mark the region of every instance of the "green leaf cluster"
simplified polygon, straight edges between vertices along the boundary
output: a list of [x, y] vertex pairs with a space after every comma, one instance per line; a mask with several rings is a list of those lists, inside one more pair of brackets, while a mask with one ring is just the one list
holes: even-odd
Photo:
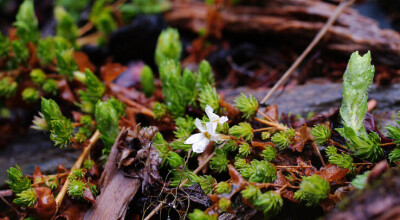
[[18, 12], [16, 16], [16, 21], [12, 24], [16, 27], [17, 31], [17, 34], [24, 44], [28, 43], [29, 42], [37, 43], [37, 42], [40, 37], [40, 33], [38, 27], [38, 23], [34, 10], [33, 0], [25, 0], [20, 6]]
[[191, 213], [189, 215], [189, 219], [192, 220], [216, 220], [218, 219], [217, 215], [210, 215], [198, 209], [196, 209]]
[[227, 158], [227, 153], [221, 149], [217, 148], [215, 150], [215, 156], [210, 159], [209, 165], [212, 170], [214, 170], [219, 173], [224, 172], [226, 172], [228, 168], [229, 161]]
[[247, 141], [252, 141], [254, 134], [253, 135], [253, 130], [250, 124], [246, 122], [242, 122], [237, 125], [233, 126], [229, 129], [229, 134], [235, 136], [236, 138], [240, 138], [242, 137]]
[[168, 10], [171, 8], [171, 3], [167, 0], [132, 0], [131, 2], [123, 4], [119, 9], [122, 15], [123, 20], [126, 21], [130, 21], [134, 18], [133, 17], [139, 14], [158, 14]]
[[109, 0], [96, 0], [92, 6], [92, 9], [89, 16], [89, 19], [95, 26], [99, 31], [106, 35], [110, 34], [113, 31], [117, 28], [117, 24], [112, 14], [112, 6], [107, 5], [107, 3], [111, 3], [111, 1]]
[[[262, 183], [266, 182], [271, 183], [275, 181], [277, 177], [277, 173], [275, 167], [272, 163], [269, 162], [264, 160], [263, 161], [255, 160], [255, 159], [250, 162], [250, 164], [242, 164], [243, 167], [242, 167], [238, 169], [242, 176], [246, 179], [251, 182], [257, 182]], [[240, 165], [235, 162], [235, 166], [240, 166]]]
[[13, 55], [9, 61], [8, 61], [7, 65], [9, 69], [15, 69], [19, 66], [22, 65], [26, 65], [27, 62], [29, 58], [29, 51], [25, 44], [21, 41], [19, 40], [15, 40], [11, 42], [11, 43]]
[[166, 105], [163, 104], [159, 102], [155, 102], [152, 109], [154, 114], [154, 117], [157, 121], [158, 120], [166, 116], [168, 109], [167, 111]]
[[376, 133], [367, 134], [364, 124], [364, 120], [367, 110], [368, 88], [372, 83], [375, 69], [373, 65], [370, 64], [371, 60], [371, 56], [370, 52], [361, 57], [356, 50], [351, 56], [346, 70], [343, 77], [343, 94], [342, 105], [340, 109], [340, 114], [344, 128], [340, 129], [339, 133], [348, 140], [349, 147], [354, 151], [356, 156], [371, 161], [375, 161], [384, 155], [379, 142], [379, 137]]
[[64, 8], [70, 13], [73, 18], [75, 22], [79, 20], [80, 15], [83, 10], [89, 5], [90, 1], [91, 0], [57, 0], [53, 3], [57, 6], [55, 7], [60, 6]]
[[300, 184], [300, 190], [296, 191], [295, 196], [295, 198], [306, 203], [306, 206], [317, 206], [323, 199], [327, 198], [329, 194], [330, 188], [329, 182], [321, 177], [315, 174], [311, 176], [304, 176], [302, 177], [302, 181]]
[[234, 100], [234, 104], [242, 113], [242, 117], [246, 119], [250, 119], [251, 118], [257, 113], [259, 105], [258, 106], [258, 102], [256, 98], [250, 94], [248, 98], [247, 99], [246, 95], [243, 93], [240, 94], [242, 95]]
[[48, 126], [50, 131], [50, 138], [56, 146], [65, 147], [71, 143], [71, 139], [73, 136], [73, 126], [71, 121], [62, 115], [61, 111], [58, 105], [54, 100], [50, 99], [46, 99], [42, 97], [41, 104], [41, 111]]
[[77, 70], [78, 70], [78, 66], [75, 60], [73, 55], [74, 51], [73, 48], [69, 48], [71, 49], [60, 50], [58, 49], [57, 48], [55, 53], [57, 61], [57, 70], [59, 74], [64, 75], [70, 80], [74, 79], [73, 78], [73, 72]]
[[18, 84], [10, 77], [7, 76], [0, 79], [0, 96], [4, 96], [4, 97], [8, 98], [14, 95], [17, 90]]
[[174, 61], [179, 61], [181, 55], [182, 49], [182, 44], [179, 39], [179, 34], [177, 29], [171, 28], [166, 28], [168, 29], [162, 31], [158, 38], [158, 39], [155, 52], [155, 60], [157, 65], [160, 66], [163, 62], [171, 60]]
[[230, 193], [232, 189], [232, 188], [229, 183], [225, 182], [222, 182], [218, 183], [215, 187], [215, 191], [219, 194]]
[[283, 205], [283, 200], [280, 194], [276, 192], [272, 191], [264, 192], [266, 193], [261, 193], [260, 189], [254, 186], [250, 185], [245, 189], [241, 191], [242, 196], [246, 199], [259, 210], [263, 212], [266, 219], [269, 219], [273, 217], [279, 213]]
[[153, 94], [156, 88], [155, 85], [155, 79], [152, 71], [150, 67], [146, 65], [146, 66], [143, 67], [141, 75], [141, 79], [142, 89], [144, 93], [147, 97], [151, 97]]
[[21, 169], [17, 164], [16, 167], [17, 168], [11, 167], [7, 170], [8, 176], [9, 181], [6, 181], [6, 182], [11, 190], [16, 194], [20, 193], [28, 189], [32, 188], [31, 180], [27, 177], [24, 177]]
[[5, 36], [0, 33], [0, 59], [8, 56], [9, 53], [11, 48], [11, 44], [9, 38]]
[[13, 201], [13, 203], [21, 207], [33, 207], [35, 202], [36, 202], [37, 196], [37, 195], [32, 187], [28, 189], [23, 191], [17, 194], [16, 193], [16, 197]]
[[[209, 79], [203, 79], [201, 74], [191, 72], [190, 70], [186, 69], [181, 73], [180, 63], [172, 60], [166, 60], [159, 66], [160, 73], [160, 77], [162, 84], [162, 94], [163, 92], [165, 106], [168, 111], [175, 118], [184, 116], [186, 109], [188, 105], [195, 107], [197, 107], [196, 101], [199, 96], [200, 103], [212, 105], [211, 107], [216, 107], [215, 101], [218, 103], [217, 110], [219, 107], [219, 97], [215, 90], [209, 85], [210, 83]], [[160, 105], [155, 105], [154, 108], [156, 117], [158, 118], [164, 115], [164, 108]], [[206, 82], [205, 84], [201, 84], [201, 82]], [[207, 99], [207, 103], [203, 101]]]
[[55, 6], [54, 14], [57, 21], [57, 25], [56, 30], [57, 36], [60, 36], [68, 40], [73, 44], [75, 44], [76, 39], [78, 36], [78, 28], [75, 23], [74, 18], [61, 6], [57, 6], [56, 8]]
[[354, 163], [353, 162], [353, 158], [349, 155], [342, 152], [341, 154], [337, 153], [337, 149], [333, 146], [330, 146], [326, 148], [326, 153], [329, 159], [329, 163], [334, 164], [342, 168], [349, 169], [350, 171], [354, 171], [355, 169]]
[[315, 137], [313, 139], [317, 145], [322, 145], [329, 140], [331, 136], [331, 132], [329, 126], [323, 124], [319, 124], [315, 126], [314, 127], [311, 132], [311, 135]]
[[176, 130], [174, 133], [176, 138], [182, 140], [186, 140], [190, 135], [196, 128], [194, 123], [195, 119], [187, 115], [184, 117], [179, 117], [175, 120]]
[[82, 111], [88, 113], [92, 113], [94, 112], [94, 108], [98, 101], [102, 98], [104, 93], [106, 89], [104, 84], [88, 69], [85, 69], [85, 79], [86, 91], [82, 90], [78, 91], [79, 96], [80, 94], [80, 99], [81, 103], [78, 105], [81, 107]]
[[214, 111], [218, 112], [220, 106], [219, 103], [219, 96], [215, 88], [213, 88], [210, 84], [206, 84], [201, 90], [199, 95], [199, 99], [200, 105], [202, 109], [205, 109], [207, 105], [208, 105], [214, 109]]
[[278, 148], [280, 150], [286, 149], [288, 147], [292, 140], [295, 136], [295, 132], [293, 128], [289, 128], [291, 129], [286, 129], [285, 131], [281, 131], [277, 133], [274, 134], [271, 139], [272, 141]]
[[29, 87], [25, 88], [22, 92], [22, 97], [24, 101], [29, 102], [34, 102], [38, 100], [40, 95], [38, 90], [32, 87]]
[[119, 115], [112, 102], [108, 100], [105, 102], [97, 102], [95, 110], [95, 119], [97, 123], [97, 127], [101, 134], [101, 139], [104, 145], [103, 155], [107, 156], [110, 152], [111, 148], [115, 141], [119, 133]]
[[354, 187], [361, 190], [364, 189], [367, 184], [367, 178], [370, 172], [371, 171], [368, 171], [363, 174], [357, 175], [351, 182], [351, 183], [353, 186]]
[[261, 156], [263, 156], [267, 161], [271, 162], [275, 160], [277, 154], [277, 150], [273, 147], [271, 146], [267, 146], [266, 145], [265, 150], [262, 151]]
[[394, 148], [390, 154], [389, 153], [389, 158], [390, 162], [399, 162], [400, 160], [400, 148], [395, 148], [395, 150]]

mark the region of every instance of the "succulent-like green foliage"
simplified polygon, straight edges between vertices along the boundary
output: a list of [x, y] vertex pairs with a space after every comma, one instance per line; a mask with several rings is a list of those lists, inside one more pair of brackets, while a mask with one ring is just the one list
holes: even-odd
[[251, 118], [257, 113], [258, 109], [258, 102], [256, 98], [250, 94], [248, 98], [246, 96], [244, 93], [241, 93], [241, 96], [235, 99], [234, 102], [235, 106], [243, 113], [242, 117], [246, 119], [250, 119]]
[[373, 65], [370, 64], [371, 60], [371, 56], [370, 52], [361, 57], [358, 52], [354, 52], [351, 56], [346, 70], [343, 77], [343, 94], [342, 105], [340, 109], [340, 114], [344, 128], [339, 130], [339, 133], [347, 139], [349, 143], [349, 147], [354, 151], [356, 156], [366, 160], [375, 161], [383, 155], [383, 151], [380, 146], [379, 138], [376, 134], [372, 133], [368, 135], [364, 126], [364, 118], [367, 111], [367, 103], [368, 95], [367, 91], [372, 82], [375, 70]]
[[13, 55], [12, 59], [8, 62], [9, 68], [16, 68], [20, 65], [24, 65], [27, 63], [29, 56], [29, 51], [27, 47], [19, 40], [15, 40], [11, 42]]
[[231, 202], [232, 204], [231, 200], [227, 199], [223, 197], [219, 199], [218, 204], [219, 208], [221, 212], [227, 212], [231, 206]]
[[239, 170], [243, 168], [246, 168], [248, 165], [245, 159], [240, 157], [236, 157], [235, 160], [234, 164], [235, 168]]
[[157, 132], [157, 133], [154, 138], [153, 143], [153, 145], [157, 150], [161, 159], [163, 160], [162, 165], [165, 165], [167, 161], [167, 157], [169, 153], [170, 149], [171, 150], [168, 143], [163, 137], [161, 133]]
[[8, 176], [9, 181], [6, 181], [6, 182], [13, 192], [16, 194], [20, 193], [28, 189], [32, 188], [31, 180], [27, 177], [24, 177], [21, 169], [17, 164], [16, 167], [17, 168], [11, 167], [7, 170]]
[[239, 145], [239, 152], [238, 150], [239, 155], [244, 156], [242, 157], [247, 157], [250, 153], [251, 148], [249, 144], [247, 143], [243, 143]]
[[144, 93], [147, 97], [151, 97], [153, 94], [155, 90], [155, 86], [154, 77], [153, 73], [150, 67], [146, 65], [146, 66], [143, 67], [141, 75], [141, 79], [142, 89]]
[[46, 76], [42, 69], [33, 69], [30, 73], [30, 77], [33, 83], [35, 83], [35, 84], [40, 86], [41, 85], [45, 82], [46, 78]]
[[76, 39], [78, 35], [78, 28], [75, 23], [74, 19], [63, 7], [59, 6], [57, 6], [54, 11], [54, 14], [57, 21], [57, 25], [56, 29], [57, 35], [63, 37], [68, 40], [72, 43], [74, 44]]
[[196, 128], [194, 122], [194, 118], [190, 117], [191, 116], [186, 115], [186, 117], [180, 117], [175, 120], [176, 127], [176, 131], [174, 131], [174, 133], [177, 139], [186, 140], [190, 135]]
[[[385, 128], [389, 131], [389, 137], [393, 139], [394, 139], [394, 143], [398, 145], [400, 144], [400, 128], [396, 126], [392, 126], [390, 125]], [[397, 121], [398, 124], [400, 124], [400, 121]]]
[[322, 145], [327, 141], [329, 140], [331, 136], [331, 132], [329, 126], [323, 124], [319, 124], [315, 126], [314, 127], [311, 132], [311, 135], [315, 137], [313, 139], [317, 145]]
[[353, 158], [349, 155], [342, 152], [341, 154], [337, 153], [337, 149], [333, 146], [330, 146], [326, 148], [326, 153], [330, 163], [346, 169], [350, 169], [348, 170], [353, 171], [355, 170], [354, 162], [353, 164]]
[[119, 131], [119, 116], [116, 109], [114, 107], [112, 103], [108, 101], [104, 102], [98, 102], [95, 109], [95, 118], [98, 126], [97, 126], [101, 134], [101, 140], [102, 140], [105, 147], [103, 150], [103, 155], [108, 155], [114, 142], [118, 135]]
[[265, 150], [263, 150], [261, 154], [266, 160], [270, 162], [274, 160], [275, 160], [277, 154], [277, 150], [273, 147], [271, 146], [267, 146], [266, 145]]
[[273, 183], [277, 177], [277, 173], [274, 165], [267, 161], [263, 161], [253, 160], [248, 164], [244, 165], [244, 167], [239, 169], [239, 171], [244, 178], [251, 182], [257, 182], [261, 183], [266, 182]]
[[215, 88], [214, 89], [211, 85], [207, 84], [202, 89], [199, 95], [199, 99], [200, 105], [202, 109], [205, 109], [207, 105], [208, 105], [214, 109], [214, 111], [218, 112], [220, 106], [219, 103], [219, 96]]
[[7, 57], [9, 53], [11, 48], [11, 45], [10, 41], [8, 37], [4, 36], [0, 33], [0, 58]]
[[41, 102], [41, 111], [44, 117], [47, 124], [50, 124], [51, 120], [54, 120], [63, 119], [64, 117], [58, 105], [54, 100], [50, 99], [46, 99], [42, 97]]
[[154, 118], [158, 120], [159, 119], [163, 118], [167, 113], [167, 109], [165, 105], [161, 103], [157, 102], [155, 102], [153, 106], [153, 110], [152, 108], [154, 114]]
[[300, 190], [296, 191], [295, 196], [295, 198], [306, 203], [306, 206], [317, 206], [323, 199], [327, 198], [330, 190], [330, 186], [328, 181], [319, 176], [314, 174], [315, 175], [309, 176], [304, 176], [302, 177], [302, 181], [300, 185]]
[[33, 207], [35, 202], [36, 202], [37, 196], [33, 188], [29, 188], [29, 189], [23, 191], [17, 194], [16, 193], [16, 197], [13, 201], [13, 203], [19, 206], [24, 207]]
[[229, 183], [225, 182], [222, 182], [218, 183], [215, 187], [215, 191], [219, 194], [230, 193], [232, 189]]
[[24, 101], [29, 102], [34, 102], [39, 99], [39, 91], [36, 89], [32, 87], [29, 87], [25, 88], [22, 92], [22, 97]]
[[351, 183], [353, 186], [354, 187], [361, 190], [364, 189], [367, 184], [367, 178], [370, 172], [371, 171], [368, 171], [363, 174], [357, 175], [351, 182]]
[[283, 200], [279, 193], [273, 192], [274, 191], [269, 191], [265, 193], [261, 193], [260, 188], [259, 190], [256, 186], [250, 185], [245, 189], [241, 191], [242, 197], [246, 199], [259, 210], [263, 212], [266, 219], [272, 218], [274, 216], [279, 213], [283, 205]]
[[89, 20], [94, 24], [99, 31], [106, 35], [110, 34], [113, 31], [117, 28], [117, 24], [112, 14], [112, 8], [106, 5], [106, 4], [111, 1], [107, 0], [96, 0], [93, 5], [89, 16]]
[[183, 165], [183, 158], [178, 154], [173, 151], [169, 151], [167, 158], [168, 164], [174, 169], [178, 168], [178, 167]]
[[122, 5], [119, 10], [121, 12], [123, 20], [128, 22], [132, 20], [134, 16], [138, 15], [139, 14], [159, 14], [170, 9], [171, 5], [169, 1], [167, 0], [136, 0], [129, 2]]
[[4, 97], [8, 98], [14, 95], [17, 90], [18, 84], [10, 77], [7, 76], [0, 79], [0, 96], [4, 96]]
[[203, 191], [207, 194], [211, 194], [213, 189], [213, 184], [216, 182], [214, 178], [211, 176], [210, 175], [198, 176], [195, 174], [191, 172], [189, 172], [187, 176], [190, 181], [195, 183], [199, 183]]
[[263, 211], [264, 215], [267, 219], [271, 218], [279, 213], [283, 205], [283, 200], [280, 194], [273, 191], [268, 191], [268, 192], [261, 194], [258, 198], [253, 201], [253, 205], [255, 205], [259, 210]]
[[50, 124], [51, 126], [50, 130], [51, 134], [50, 135], [50, 139], [54, 142], [55, 146], [66, 147], [71, 143], [71, 139], [73, 136], [73, 126], [70, 120], [65, 118], [64, 119], [52, 120], [51, 120]]
[[46, 65], [50, 64], [55, 57], [55, 46], [54, 39], [50, 37], [47, 37], [43, 39], [39, 39], [38, 44], [36, 50], [36, 54], [39, 60], [40, 64], [45, 65]]
[[229, 129], [229, 134], [234, 136], [238, 138], [242, 137], [247, 141], [251, 141], [253, 138], [253, 130], [250, 124], [246, 122], [242, 122], [237, 125], [233, 126]]
[[182, 49], [182, 45], [179, 39], [179, 34], [177, 29], [171, 28], [167, 28], [166, 30], [162, 31], [159, 37], [158, 36], [158, 40], [155, 52], [155, 60], [157, 65], [160, 66], [164, 61], [168, 60], [179, 61], [181, 55]]
[[215, 155], [211, 160], [209, 164], [211, 169], [216, 171], [219, 173], [227, 171], [227, 167], [229, 163], [228, 159], [227, 158], [227, 154], [222, 150], [218, 148], [216, 148], [215, 151]]
[[279, 150], [282, 150], [288, 147], [295, 135], [295, 132], [293, 128], [289, 128], [291, 129], [286, 129], [285, 131], [281, 131], [273, 135], [271, 139], [273, 143], [277, 146]]
[[83, 164], [83, 166], [84, 168], [89, 170], [92, 169], [92, 168], [94, 165], [95, 164], [93, 160], [90, 159], [86, 159]]
[[238, 148], [238, 147], [235, 141], [231, 140], [229, 140], [222, 146], [222, 150], [228, 153], [229, 152], [233, 152], [237, 150]]
[[33, 0], [25, 0], [20, 6], [18, 12], [16, 16], [16, 20], [13, 24], [17, 29], [17, 34], [24, 43], [24, 44], [31, 41], [31, 42], [36, 43], [40, 37], [40, 33], [38, 29], [38, 23], [34, 10]]
[[53, 95], [56, 95], [58, 90], [58, 85], [56, 80], [52, 79], [48, 79], [43, 83], [42, 88], [44, 92], [49, 93]]
[[394, 148], [390, 154], [389, 153], [389, 158], [390, 162], [399, 162], [400, 160], [400, 148], [395, 148], [395, 150]]
[[78, 92], [80, 96], [81, 103], [80, 106], [82, 110], [83, 111], [87, 113], [93, 113], [94, 109], [94, 107], [96, 104], [102, 97], [106, 89], [104, 84], [88, 69], [86, 69], [85, 72], [85, 77], [86, 91], [81, 90], [79, 91]]
[[83, 197], [86, 186], [86, 185], [82, 180], [76, 179], [74, 179], [69, 182], [67, 190], [69, 196], [70, 194], [70, 196], [75, 199]]
[[61, 50], [57, 49], [55, 55], [56, 53], [57, 65], [57, 70], [59, 73], [59, 74], [67, 76], [69, 80], [72, 80], [73, 78], [73, 72], [79, 69], [73, 55], [74, 51], [72, 48], [70, 49]]
[[72, 180], [76, 179], [80, 179], [84, 177], [85, 175], [85, 171], [84, 173], [83, 169], [82, 169], [78, 168], [80, 169], [74, 169], [71, 175], [68, 176], [68, 179]]
[[271, 133], [267, 132], [262, 132], [261, 135], [262, 140], [266, 140], [270, 138], [271, 137]]
[[215, 215], [209, 215], [206, 213], [198, 209], [196, 209], [191, 213], [189, 215], [189, 219], [192, 220], [216, 220], [219, 218]]
[[261, 194], [261, 193], [260, 189], [253, 185], [250, 185], [245, 188], [245, 189], [241, 191], [242, 197], [250, 201], [253, 201], [257, 199]]
[[60, 6], [65, 8], [71, 15], [74, 19], [74, 21], [78, 21], [80, 14], [88, 5], [90, 2], [90, 0], [56, 0], [55, 3], [56, 6]]
[[208, 61], [204, 60], [199, 64], [199, 70], [198, 70], [200, 78], [199, 82], [201, 86], [204, 86], [208, 84], [210, 85], [214, 85], [214, 81], [215, 81], [211, 66]]

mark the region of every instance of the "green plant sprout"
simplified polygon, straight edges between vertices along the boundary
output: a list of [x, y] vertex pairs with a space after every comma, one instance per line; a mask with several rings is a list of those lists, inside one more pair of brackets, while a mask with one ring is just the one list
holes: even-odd
[[314, 174], [315, 175], [309, 176], [304, 176], [302, 177], [302, 181], [300, 184], [300, 190], [296, 191], [295, 196], [295, 198], [306, 203], [306, 206], [317, 206], [323, 199], [327, 198], [330, 190], [330, 186], [328, 181], [319, 176]]
[[370, 63], [371, 61], [371, 56], [370, 51], [363, 56], [360, 56], [358, 52], [354, 52], [351, 56], [346, 70], [343, 77], [343, 94], [342, 105], [340, 109], [340, 114], [344, 128], [338, 130], [341, 135], [347, 139], [349, 148], [355, 152], [354, 155], [363, 159], [371, 161], [375, 161], [383, 156], [383, 152], [379, 142], [379, 136], [374, 132], [367, 134], [364, 124], [364, 120], [367, 110], [367, 103], [368, 95], [367, 91], [372, 82], [375, 69]]

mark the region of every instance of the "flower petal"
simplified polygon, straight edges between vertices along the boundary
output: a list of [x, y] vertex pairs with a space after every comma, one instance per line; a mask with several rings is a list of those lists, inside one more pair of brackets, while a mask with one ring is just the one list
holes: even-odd
[[206, 138], [204, 134], [205, 133], [196, 133], [198, 134], [194, 134], [189, 137], [184, 143], [185, 144], [193, 144], [199, 142], [203, 139]]
[[205, 111], [207, 115], [211, 122], [215, 122], [219, 120], [219, 116], [217, 114], [213, 113], [213, 111], [212, 106], [211, 108], [208, 104], [205, 109]]
[[206, 125], [206, 127], [208, 134], [212, 136], [215, 135], [216, 130], [217, 126], [217, 123], [213, 122], [207, 122]]
[[205, 149], [208, 144], [209, 144], [209, 140], [207, 138], [203, 138], [200, 142], [194, 143], [192, 146], [193, 151], [196, 153], [202, 153]]
[[206, 132], [206, 130], [202, 123], [201, 123], [200, 119], [196, 118], [195, 121], [195, 125], [200, 132]]
[[228, 117], [227, 116], [223, 116], [219, 118], [219, 123], [222, 124], [228, 121]]

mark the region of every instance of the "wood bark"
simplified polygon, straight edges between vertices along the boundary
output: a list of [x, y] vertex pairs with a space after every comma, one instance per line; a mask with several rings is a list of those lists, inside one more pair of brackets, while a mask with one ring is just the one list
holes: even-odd
[[[220, 20], [222, 29], [223, 33], [228, 35], [241, 34], [261, 34], [274, 36], [278, 39], [287, 39], [293, 42], [309, 43], [321, 28], [336, 8], [335, 4], [317, 0], [269, 0], [265, 7], [255, 7], [247, 6], [225, 7], [218, 8]], [[339, 17], [335, 23], [328, 31], [319, 46], [330, 51], [342, 52], [349, 54], [357, 50], [364, 51], [370, 50], [374, 56], [374, 60], [383, 63], [398, 66], [400, 62], [400, 34], [395, 31], [381, 29], [375, 21], [361, 15], [354, 9], [348, 7]], [[197, 33], [202, 29], [207, 28], [207, 15], [211, 6], [197, 2], [175, 2], [171, 11], [165, 13], [165, 19], [170, 25]], [[284, 41], [279, 40], [278, 45]]]

